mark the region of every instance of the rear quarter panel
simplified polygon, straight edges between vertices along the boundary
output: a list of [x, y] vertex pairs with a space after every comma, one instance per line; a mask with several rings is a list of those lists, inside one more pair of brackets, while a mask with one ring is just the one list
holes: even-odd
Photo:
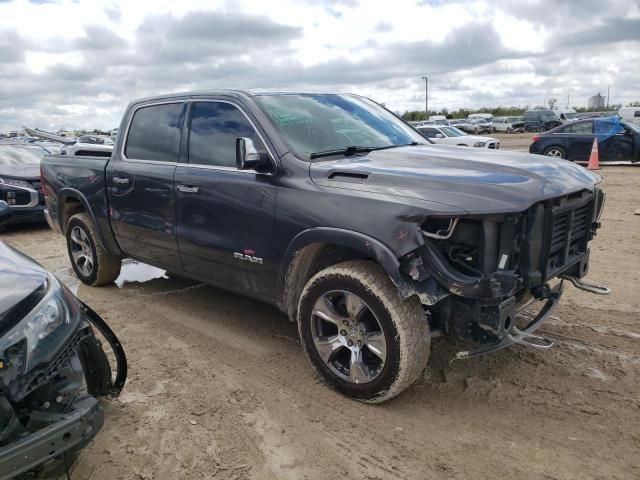
[[64, 233], [64, 228], [62, 215], [65, 202], [72, 200], [77, 200], [83, 205], [84, 209], [93, 219], [98, 228], [103, 245], [111, 252], [115, 254], [121, 254], [111, 230], [105, 184], [105, 169], [109, 159], [104, 157], [56, 155], [49, 155], [44, 158], [41, 164], [41, 174], [45, 197], [45, 202], [53, 220]]

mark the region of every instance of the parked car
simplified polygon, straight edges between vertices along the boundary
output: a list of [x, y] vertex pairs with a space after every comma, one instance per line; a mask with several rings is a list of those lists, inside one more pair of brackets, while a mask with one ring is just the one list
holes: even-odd
[[524, 113], [524, 130], [528, 132], [534, 132], [547, 131], [558, 126], [562, 125], [562, 123], [552, 110], [531, 110]]
[[[43, 156], [49, 152], [44, 148], [34, 144], [24, 143], [0, 143], [0, 199], [8, 203], [13, 213], [11, 223], [33, 223], [44, 222], [44, 197], [40, 181], [40, 163]], [[6, 229], [6, 224], [0, 227], [0, 232]]]
[[[348, 396], [365, 402], [381, 402], [397, 395], [421, 376], [429, 356], [432, 330], [476, 342], [476, 347], [458, 353], [459, 359], [519, 344], [547, 348], [552, 343], [533, 333], [552, 313], [563, 292], [562, 277], [583, 289], [606, 293], [579, 280], [587, 273], [589, 241], [596, 232], [603, 199], [599, 176], [581, 167], [541, 156], [432, 144], [409, 125], [373, 101], [356, 95], [290, 93], [247, 93], [234, 90], [164, 95], [134, 102], [125, 110], [112, 158], [47, 156], [41, 165], [49, 222], [66, 237], [71, 264], [77, 276], [88, 285], [108, 284], [117, 277], [123, 257], [131, 257], [173, 272], [271, 303], [297, 322], [302, 345], [313, 367], [328, 385]], [[520, 319], [516, 312], [533, 298], [545, 305], [533, 319]], [[566, 212], [574, 212], [579, 221], [566, 223]]]
[[[529, 149], [530, 153], [539, 154], [580, 162], [588, 162], [595, 137], [600, 136], [598, 143], [599, 157], [601, 162], [623, 161], [640, 162], [640, 126], [615, 118], [597, 118], [595, 119], [579, 120], [556, 128], [544, 133], [535, 135]], [[597, 135], [597, 126], [602, 125], [606, 126], [620, 124], [618, 129], [609, 129], [610, 134]]]
[[[500, 132], [513, 133], [518, 127], [519, 123], [523, 122], [523, 117], [511, 116], [513, 117], [494, 117], [492, 123], [494, 132]], [[514, 124], [517, 126], [514, 129]]]
[[[43, 469], [50, 470], [62, 465], [66, 456], [84, 447], [97, 433], [103, 425], [104, 413], [96, 397], [118, 394], [126, 381], [126, 357], [115, 335], [99, 316], [79, 300], [54, 276], [31, 259], [0, 241], [0, 264], [2, 271], [0, 278], [0, 479], [19, 478], [38, 478]], [[94, 328], [101, 332], [113, 350], [116, 374], [114, 379], [109, 362], [100, 342], [96, 339]], [[9, 220], [12, 211], [5, 202], [0, 201], [0, 223]]]
[[441, 127], [431, 126], [425, 127], [418, 127], [418, 131], [424, 136], [435, 143], [439, 143], [462, 146], [496, 149], [500, 148], [500, 141], [491, 137], [476, 136], [469, 135], [455, 127], [443, 126]]
[[493, 131], [493, 125], [491, 120], [486, 118], [469, 118], [468, 122], [465, 126], [466, 128], [466, 132], [475, 134], [482, 133], [488, 133]]
[[447, 121], [447, 125], [450, 126], [455, 127], [463, 131], [465, 131], [465, 126], [467, 125], [468, 121], [465, 119], [452, 119]]

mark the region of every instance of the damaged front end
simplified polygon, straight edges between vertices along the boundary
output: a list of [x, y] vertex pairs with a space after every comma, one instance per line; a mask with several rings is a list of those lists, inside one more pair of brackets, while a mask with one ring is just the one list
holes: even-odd
[[[424, 244], [401, 259], [401, 269], [411, 280], [410, 291], [418, 294], [428, 308], [431, 319], [441, 325], [445, 333], [480, 344], [477, 349], [458, 353], [458, 359], [493, 351], [515, 344], [523, 344], [537, 348], [550, 348], [552, 342], [534, 333], [556, 307], [563, 292], [563, 280], [567, 279], [578, 288], [600, 294], [609, 293], [608, 289], [584, 284], [580, 279], [588, 273], [589, 251], [588, 244], [598, 229], [605, 198], [604, 192], [597, 188], [539, 202], [522, 213], [479, 215], [451, 218], [429, 218], [420, 226]], [[543, 302], [539, 312], [531, 317], [523, 310], [536, 301]]]
[[[80, 301], [51, 274], [46, 274], [44, 283], [0, 315], [0, 480], [17, 477], [62, 465], [70, 454], [85, 446], [102, 427], [104, 419], [103, 411], [96, 398], [107, 395], [117, 395], [123, 386], [126, 378], [126, 357], [115, 335], [98, 315]], [[115, 377], [101, 343], [96, 337], [96, 329], [111, 347], [115, 362]]]

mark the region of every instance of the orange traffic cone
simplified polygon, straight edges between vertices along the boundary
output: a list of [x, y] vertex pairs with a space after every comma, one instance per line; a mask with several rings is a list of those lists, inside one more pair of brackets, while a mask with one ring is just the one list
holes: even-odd
[[587, 168], [590, 170], [600, 170], [599, 161], [598, 141], [597, 138], [594, 138], [594, 141]]

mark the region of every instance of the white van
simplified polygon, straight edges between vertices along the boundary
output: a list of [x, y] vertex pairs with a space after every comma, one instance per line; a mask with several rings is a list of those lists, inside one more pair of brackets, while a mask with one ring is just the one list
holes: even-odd
[[513, 130], [513, 123], [518, 122], [522, 122], [524, 117], [511, 116], [513, 117], [493, 117], [493, 131], [511, 133]]
[[562, 123], [566, 123], [574, 121], [578, 119], [578, 113], [573, 109], [558, 109], [553, 111], [554, 113]]
[[470, 119], [486, 119], [490, 121], [492, 120], [493, 116], [492, 114], [488, 113], [472, 113], [474, 114], [469, 114], [467, 118]]
[[640, 106], [638, 107], [621, 107], [618, 112], [621, 119], [640, 125]]
[[447, 125], [447, 120], [446, 116], [442, 115], [431, 115], [433, 116], [429, 116], [428, 121], [433, 122], [437, 125]]

